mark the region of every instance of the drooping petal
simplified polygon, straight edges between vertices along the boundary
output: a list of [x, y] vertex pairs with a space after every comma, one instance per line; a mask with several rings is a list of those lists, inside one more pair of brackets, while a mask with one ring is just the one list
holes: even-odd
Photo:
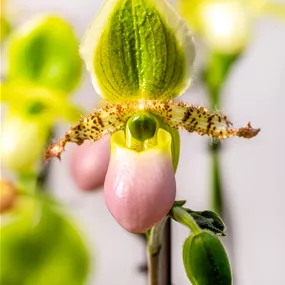
[[115, 102], [142, 99], [170, 99], [180, 95], [190, 84], [192, 77], [192, 67], [195, 56], [195, 47], [191, 32], [186, 24], [168, 3], [166, 0], [105, 0], [103, 6], [92, 22], [81, 44], [80, 52], [92, 77], [93, 84], [98, 94], [107, 100]]
[[70, 164], [70, 168], [72, 176], [75, 182], [80, 189], [89, 191], [94, 190], [104, 185], [104, 182], [108, 167], [109, 163], [110, 155], [110, 141], [109, 136], [103, 137], [103, 139], [93, 143], [85, 142], [83, 145], [76, 147], [71, 156]]
[[158, 143], [156, 147], [140, 152], [136, 152], [125, 147], [125, 136], [123, 130], [112, 135], [111, 140], [111, 157], [104, 187], [105, 200], [111, 213], [120, 225], [130, 232], [139, 233], [143, 233], [164, 217], [170, 210], [175, 200], [176, 188], [174, 172], [172, 164], [171, 151], [171, 135], [164, 130], [159, 129], [157, 135]]

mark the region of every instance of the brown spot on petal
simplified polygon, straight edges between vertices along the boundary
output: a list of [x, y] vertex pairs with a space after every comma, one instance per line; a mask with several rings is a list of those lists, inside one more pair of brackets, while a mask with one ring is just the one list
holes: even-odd
[[129, 117], [131, 117], [138, 109], [138, 102], [124, 102], [126, 103], [121, 103], [105, 105], [100, 109], [94, 111], [93, 113], [86, 117], [82, 117], [79, 123], [66, 132], [65, 137], [56, 143], [50, 145], [47, 150], [45, 154], [45, 160], [55, 157], [60, 158], [65, 146], [67, 142], [72, 142], [80, 145], [86, 140], [93, 142], [101, 139], [103, 135], [110, 134], [114, 132], [123, 128]]
[[202, 136], [207, 135], [214, 138], [223, 139], [228, 138], [233, 136], [237, 136], [247, 138], [251, 138], [255, 136], [259, 133], [260, 129], [254, 129], [248, 124], [245, 128], [235, 129], [232, 127], [232, 123], [228, 120], [227, 116], [216, 113], [212, 113], [203, 107], [199, 106], [188, 105], [182, 102], [176, 102], [169, 100], [171, 101], [157, 101], [154, 108], [153, 101], [145, 101], [145, 109], [156, 115], [160, 116], [165, 123], [174, 128], [187, 130], [189, 132], [195, 132]]

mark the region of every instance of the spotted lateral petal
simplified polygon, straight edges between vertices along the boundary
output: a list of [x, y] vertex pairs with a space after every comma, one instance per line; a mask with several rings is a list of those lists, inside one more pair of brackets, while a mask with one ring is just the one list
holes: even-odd
[[151, 100], [139, 100], [139, 101], [109, 104], [96, 111], [80, 121], [76, 126], [72, 128], [66, 133], [64, 138], [55, 143], [50, 145], [45, 155], [45, 160], [54, 157], [59, 158], [64, 149], [67, 142], [73, 142], [79, 145], [85, 140], [93, 142], [100, 139], [104, 134], [110, 134], [123, 128], [127, 122], [129, 118], [139, 111], [143, 110], [158, 116], [169, 126], [176, 129], [183, 129], [191, 133], [196, 131], [200, 136], [207, 135], [213, 138], [223, 139], [235, 136], [246, 138], [251, 138], [255, 136], [259, 133], [260, 129], [253, 129], [249, 122], [246, 127], [237, 129], [233, 128], [231, 123], [226, 116], [216, 113], [212, 113], [200, 106], [188, 105], [182, 102], [174, 102], [170, 100], [165, 101]]
[[209, 112], [206, 108], [199, 106], [188, 105], [182, 102], [175, 102], [171, 101], [145, 101], [144, 109], [149, 111], [156, 115], [160, 116], [164, 122], [173, 128], [179, 129], [183, 129], [189, 132], [197, 132], [200, 136], [207, 135], [213, 138], [223, 139], [235, 136], [246, 138], [251, 138], [255, 136], [259, 133], [260, 129], [253, 129], [249, 122], [246, 127], [238, 129], [234, 129], [231, 122], [227, 118], [227, 116]]
[[67, 131], [64, 138], [60, 140], [56, 143], [50, 145], [47, 150], [45, 154], [45, 159], [47, 160], [53, 157], [57, 157], [60, 159], [61, 154], [64, 150], [65, 146], [67, 142], [73, 142], [80, 145], [86, 140], [93, 142], [102, 138], [103, 135], [110, 134], [123, 128], [127, 121], [129, 117], [133, 115], [138, 108], [138, 103], [136, 102], [134, 103], [131, 102], [123, 104], [109, 104], [97, 110], [93, 113], [86, 117], [81, 119], [78, 124]]

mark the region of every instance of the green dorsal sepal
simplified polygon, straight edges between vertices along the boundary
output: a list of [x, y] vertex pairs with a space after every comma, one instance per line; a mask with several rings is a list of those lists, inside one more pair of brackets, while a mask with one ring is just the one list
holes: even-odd
[[192, 72], [192, 64], [195, 57], [195, 49], [192, 35], [185, 23], [165, 0], [105, 0], [104, 4], [98, 14], [92, 22], [81, 45], [81, 54], [92, 77], [93, 83], [98, 93], [104, 98], [110, 101], [117, 102], [141, 99], [152, 99], [157, 100], [170, 99], [180, 95], [190, 84]]
[[157, 124], [153, 116], [152, 116], [145, 112], [141, 113], [138, 113], [129, 119], [128, 123], [128, 127], [132, 136], [133, 137], [138, 140], [143, 142], [144, 141], [148, 139], [150, 139], [155, 135], [157, 127]]

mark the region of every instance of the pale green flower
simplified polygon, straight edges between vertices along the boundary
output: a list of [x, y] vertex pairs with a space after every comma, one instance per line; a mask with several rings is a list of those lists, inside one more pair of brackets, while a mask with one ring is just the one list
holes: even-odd
[[235, 54], [242, 51], [250, 39], [254, 20], [258, 17], [266, 15], [272, 15], [278, 18], [285, 19], [285, 6], [280, 3], [268, 0], [184, 0], [178, 0], [179, 12], [193, 30], [203, 38], [211, 50], [225, 54]]

